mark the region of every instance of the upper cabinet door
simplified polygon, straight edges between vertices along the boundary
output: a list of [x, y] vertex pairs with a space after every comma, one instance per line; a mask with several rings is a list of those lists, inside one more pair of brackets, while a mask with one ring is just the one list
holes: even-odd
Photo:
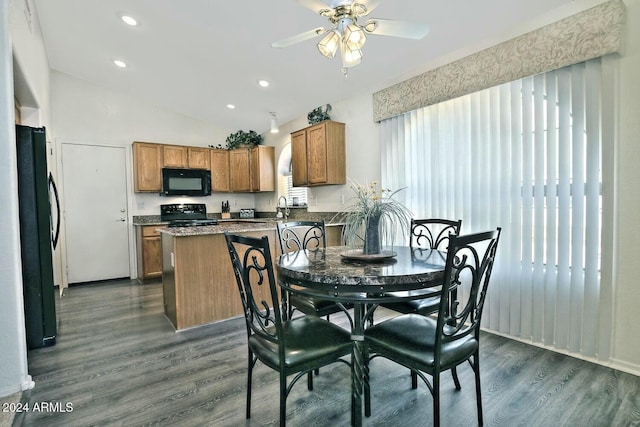
[[310, 185], [327, 183], [328, 179], [327, 172], [327, 151], [326, 128], [323, 124], [307, 129], [307, 168], [308, 182]]
[[247, 192], [251, 191], [250, 155], [250, 149], [235, 149], [230, 151], [229, 155], [229, 159], [231, 174], [231, 191], [236, 192]]
[[133, 149], [134, 177], [134, 191], [139, 192], [160, 192], [162, 187], [161, 176], [161, 171], [163, 163], [162, 158], [162, 150], [160, 145], [151, 143], [137, 142], [133, 142]]
[[188, 155], [187, 157], [188, 150], [186, 146], [179, 146], [163, 145], [163, 156], [164, 160], [163, 165], [164, 167], [173, 168], [186, 168], [188, 164]]
[[335, 184], [346, 184], [345, 124], [331, 121], [325, 121], [291, 134], [293, 186], [311, 186]]
[[275, 148], [270, 146], [258, 146], [251, 149], [251, 191], [255, 192], [270, 191], [275, 191]]
[[211, 151], [211, 163], [212, 185], [212, 191], [221, 192], [228, 192], [231, 190], [230, 183], [229, 150], [221, 150], [215, 149]]
[[292, 173], [292, 181], [294, 186], [304, 186], [308, 184], [307, 173], [307, 159], [306, 136], [306, 131], [302, 130], [291, 134]]
[[188, 167], [195, 169], [205, 169], [210, 170], [210, 158], [211, 160], [210, 151], [212, 151], [208, 148], [188, 147]]

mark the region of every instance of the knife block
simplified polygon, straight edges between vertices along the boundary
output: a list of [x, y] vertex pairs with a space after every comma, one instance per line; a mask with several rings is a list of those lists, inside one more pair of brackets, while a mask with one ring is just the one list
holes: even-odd
[[231, 216], [230, 212], [222, 212], [221, 214], [221, 218], [224, 219], [230, 219], [231, 217]]

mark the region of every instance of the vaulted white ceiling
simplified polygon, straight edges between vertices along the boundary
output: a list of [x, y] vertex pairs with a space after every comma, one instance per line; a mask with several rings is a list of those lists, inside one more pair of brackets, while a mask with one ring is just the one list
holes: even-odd
[[[269, 112], [276, 112], [281, 123], [304, 115], [315, 107], [365, 92], [370, 93], [425, 71], [446, 57], [504, 37], [562, 9], [591, 0], [383, 0], [370, 16], [374, 17], [428, 23], [431, 32], [422, 41], [370, 35], [364, 47], [362, 64], [350, 69], [347, 78], [342, 75], [339, 56], [330, 60], [320, 55], [315, 45], [319, 38], [308, 40], [287, 48], [277, 49], [270, 46], [272, 42], [330, 23], [293, 0], [245, 0], [241, 1], [195, 0], [34, 0], [51, 68], [100, 86], [124, 92], [175, 111], [225, 128], [264, 131], [269, 127]], [[140, 22], [136, 27], [127, 26], [119, 19], [122, 14], [133, 16]], [[129, 65], [123, 69], [113, 66], [113, 59], [121, 59]], [[258, 79], [270, 80], [271, 84], [267, 89], [257, 86]], [[230, 103], [238, 107], [232, 111], [225, 106]]]

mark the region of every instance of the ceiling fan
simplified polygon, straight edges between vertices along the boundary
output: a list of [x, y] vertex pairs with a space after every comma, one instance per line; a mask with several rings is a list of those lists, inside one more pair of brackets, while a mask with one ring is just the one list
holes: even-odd
[[378, 6], [381, 0], [296, 0], [303, 6], [328, 19], [334, 27], [330, 28], [320, 27], [272, 43], [272, 47], [283, 48], [321, 35], [325, 35], [316, 45], [321, 54], [330, 59], [334, 57], [339, 48], [340, 49], [343, 71], [346, 77], [347, 69], [361, 63], [362, 53], [361, 49], [366, 41], [366, 34], [390, 36], [413, 39], [420, 39], [426, 36], [429, 31], [429, 26], [425, 24], [385, 19], [370, 18], [363, 22], [357, 22], [365, 17]]

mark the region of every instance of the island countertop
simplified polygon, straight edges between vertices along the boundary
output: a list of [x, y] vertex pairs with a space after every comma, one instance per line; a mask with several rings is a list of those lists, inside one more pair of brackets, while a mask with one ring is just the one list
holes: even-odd
[[276, 226], [276, 221], [237, 220], [218, 220], [218, 224], [207, 226], [183, 227], [162, 227], [157, 229], [162, 233], [177, 237], [221, 234], [225, 232], [234, 233], [257, 231], [275, 230]]
[[[277, 220], [264, 219], [262, 220], [258, 219], [244, 220], [230, 219], [232, 220], [218, 220], [218, 224], [209, 226], [183, 227], [162, 227], [157, 229], [162, 233], [177, 237], [223, 234], [225, 231], [231, 233], [256, 232], [263, 231], [276, 230]], [[326, 223], [326, 227], [341, 225], [340, 223], [332, 224]]]

